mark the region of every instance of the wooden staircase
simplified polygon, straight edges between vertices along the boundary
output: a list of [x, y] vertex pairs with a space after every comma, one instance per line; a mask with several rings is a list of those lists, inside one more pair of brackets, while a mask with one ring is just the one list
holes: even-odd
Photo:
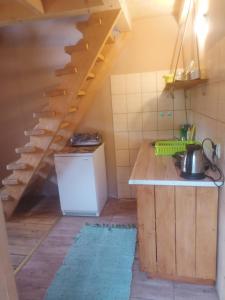
[[71, 62], [61, 69], [55, 71], [55, 75], [61, 78], [61, 83], [56, 89], [45, 91], [44, 96], [48, 98], [49, 103], [47, 108], [40, 112], [34, 112], [33, 117], [39, 120], [36, 126], [32, 129], [27, 130], [23, 133], [29, 137], [29, 142], [22, 147], [14, 149], [21, 157], [15, 162], [11, 163], [6, 167], [13, 173], [2, 181], [3, 187], [0, 192], [0, 197], [3, 202], [3, 206], [6, 218], [10, 217], [15, 209], [27, 188], [38, 174], [44, 178], [43, 171], [51, 156], [56, 152], [62, 149], [76, 129], [92, 101], [96, 87], [92, 88], [92, 82], [98, 80], [98, 70], [102, 67], [109, 48], [113, 46], [114, 39], [111, 34], [120, 15], [120, 10], [112, 10], [92, 14], [88, 21], [78, 23], [76, 26], [83, 34], [83, 39], [77, 45], [65, 47], [65, 52], [71, 56]]

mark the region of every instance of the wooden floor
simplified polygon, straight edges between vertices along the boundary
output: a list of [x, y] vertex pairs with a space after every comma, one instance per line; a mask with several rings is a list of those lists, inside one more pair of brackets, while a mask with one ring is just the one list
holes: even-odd
[[[136, 222], [136, 205], [135, 201], [122, 200], [124, 201], [109, 200], [103, 212], [101, 217], [97, 218], [87, 217], [61, 217], [52, 228], [47, 237], [43, 240], [30, 259], [17, 274], [16, 278], [19, 295], [19, 300], [42, 300], [56, 272], [62, 263], [64, 257], [73, 241], [74, 236], [79, 232], [81, 227], [86, 223], [132, 224]], [[138, 253], [136, 255], [133, 267], [133, 277], [131, 295], [130, 300], [218, 300], [215, 289], [212, 287], [184, 284], [161, 280], [151, 280], [143, 273], [139, 271]], [[54, 202], [46, 200], [49, 206], [50, 223], [54, 215], [52, 208]], [[47, 211], [46, 208], [45, 222], [48, 222]], [[55, 213], [55, 218], [59, 217], [56, 208]], [[36, 208], [36, 214], [40, 216], [39, 210]], [[31, 217], [35, 217], [34, 210]], [[13, 243], [13, 239], [11, 236], [11, 243]], [[24, 239], [24, 247], [26, 241]]]
[[6, 225], [7, 229], [9, 245], [9, 250], [12, 263], [15, 272], [16, 274], [27, 261], [42, 241], [47, 235], [50, 230], [59, 218], [61, 214], [58, 203], [55, 199], [48, 199], [48, 201], [39, 198], [33, 200], [33, 203], [28, 204], [32, 207], [25, 210], [22, 202], [16, 213]]

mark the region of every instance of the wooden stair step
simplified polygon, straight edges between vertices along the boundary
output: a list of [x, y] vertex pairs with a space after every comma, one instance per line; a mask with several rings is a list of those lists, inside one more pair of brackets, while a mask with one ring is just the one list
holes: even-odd
[[74, 113], [78, 111], [78, 108], [75, 106], [71, 106], [68, 111], [68, 113]]
[[53, 155], [52, 156], [48, 156], [44, 158], [44, 162], [51, 166], [52, 166], [56, 165], [54, 164], [54, 160]]
[[111, 44], [115, 43], [116, 40], [114, 35], [111, 33], [108, 38], [106, 43], [109, 44]]
[[7, 170], [29, 170], [33, 168], [32, 166], [27, 163], [23, 162], [15, 162], [8, 164], [6, 167]]
[[88, 42], [84, 40], [82, 40], [75, 45], [65, 46], [64, 49], [65, 52], [70, 55], [73, 53], [83, 51], [87, 51], [89, 50], [89, 46], [90, 46]]
[[56, 76], [61, 76], [73, 74], [78, 72], [78, 71], [77, 67], [73, 66], [66, 66], [65, 68], [56, 70], [55, 73]]
[[26, 145], [22, 147], [20, 147], [15, 149], [15, 152], [18, 154], [30, 154], [39, 153], [43, 152], [43, 150], [35, 146]]
[[60, 136], [62, 135], [59, 135], [55, 136], [55, 137], [53, 141], [53, 143], [58, 143], [66, 139], [64, 138], [66, 137]]
[[48, 91], [44, 93], [44, 96], [49, 97], [57, 97], [64, 96], [68, 95], [68, 91], [65, 89], [53, 89], [55, 90]]
[[70, 122], [64, 122], [60, 125], [60, 129], [64, 129], [69, 127], [71, 124]]
[[18, 179], [19, 178], [8, 177], [2, 180], [2, 184], [6, 186], [10, 186], [23, 185], [23, 182]]
[[104, 55], [102, 54], [98, 54], [97, 58], [97, 62], [103, 62], [105, 59]]
[[41, 111], [39, 112], [34, 112], [33, 114], [33, 118], [51, 118], [60, 117], [61, 115], [61, 114], [54, 111]]
[[90, 16], [90, 19], [86, 21], [76, 23], [76, 28], [80, 30], [81, 31], [86, 30], [84, 29], [88, 29], [92, 27], [92, 29], [97, 26], [101, 26], [103, 21], [101, 17], [99, 15], [98, 17], [92, 18]]
[[86, 92], [82, 90], [79, 90], [78, 94], [76, 95], [79, 97], [87, 95], [86, 94]]
[[53, 135], [53, 132], [50, 131], [45, 129], [30, 129], [32, 130], [28, 130], [24, 131], [24, 135], [27, 136], [49, 136]]
[[7, 201], [14, 200], [14, 199], [9, 193], [6, 189], [7, 188], [3, 188], [1, 189], [0, 190], [0, 201]]
[[95, 74], [91, 72], [87, 75], [87, 80], [94, 79], [95, 78]]

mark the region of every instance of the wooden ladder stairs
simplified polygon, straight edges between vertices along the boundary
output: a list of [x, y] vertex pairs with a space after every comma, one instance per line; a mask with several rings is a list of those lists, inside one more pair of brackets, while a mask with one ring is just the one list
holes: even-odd
[[45, 91], [44, 96], [48, 98], [48, 107], [42, 111], [34, 113], [33, 117], [38, 119], [38, 123], [33, 129], [25, 131], [24, 134], [29, 137], [29, 142], [22, 147], [14, 149], [21, 156], [17, 161], [7, 165], [7, 170], [12, 171], [11, 175], [2, 180], [3, 187], [0, 191], [0, 198], [3, 202], [3, 206], [6, 219], [11, 216], [27, 188], [32, 182], [36, 175], [39, 174], [44, 178], [43, 170], [47, 164], [51, 161], [50, 157], [56, 152], [62, 150], [65, 146], [68, 140], [74, 132], [88, 109], [94, 96], [95, 89], [91, 90], [92, 95], [88, 94], [91, 89], [92, 80], [98, 80], [98, 70], [104, 62], [108, 49], [114, 41], [113, 34], [113, 30], [120, 15], [120, 10], [110, 10], [102, 12], [93, 13], [87, 21], [77, 23], [76, 26], [83, 34], [83, 39], [77, 44], [73, 46], [65, 46], [65, 52], [70, 55], [71, 59], [70, 63], [63, 68], [55, 71], [55, 75], [61, 78], [61, 82], [59, 86], [53, 90]]

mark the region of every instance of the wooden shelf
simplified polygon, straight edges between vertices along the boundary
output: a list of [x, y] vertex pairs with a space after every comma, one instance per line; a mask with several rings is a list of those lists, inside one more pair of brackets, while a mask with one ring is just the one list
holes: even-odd
[[195, 79], [193, 80], [176, 80], [175, 82], [171, 83], [167, 83], [165, 87], [165, 90], [172, 90], [170, 89], [177, 90], [182, 89], [186, 90], [194, 87], [198, 85], [206, 83], [209, 80], [207, 79]]

